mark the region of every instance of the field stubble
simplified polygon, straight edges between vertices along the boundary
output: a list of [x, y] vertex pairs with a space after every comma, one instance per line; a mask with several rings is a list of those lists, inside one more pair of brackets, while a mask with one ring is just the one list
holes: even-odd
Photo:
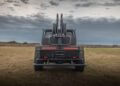
[[86, 65], [87, 65], [84, 72], [82, 73], [67, 69], [50, 69], [39, 72], [34, 72], [33, 67], [34, 51], [34, 47], [14, 47], [6, 46], [2, 47], [1, 45], [0, 50], [0, 86], [115, 86], [120, 86], [120, 48], [85, 48], [85, 53]]

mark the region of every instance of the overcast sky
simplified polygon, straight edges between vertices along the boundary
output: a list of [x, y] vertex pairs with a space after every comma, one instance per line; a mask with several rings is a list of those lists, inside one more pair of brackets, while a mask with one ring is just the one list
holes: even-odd
[[41, 29], [52, 28], [52, 24], [56, 17], [56, 13], [63, 13], [64, 15], [65, 21], [67, 24], [68, 28], [71, 28], [76, 29], [77, 34], [78, 38], [78, 43], [82, 43], [105, 44], [120, 44], [120, 33], [119, 35], [120, 29], [120, 0], [0, 0], [0, 41], [7, 41], [14, 40], [22, 42], [24, 41], [33, 42], [40, 42], [41, 34]]

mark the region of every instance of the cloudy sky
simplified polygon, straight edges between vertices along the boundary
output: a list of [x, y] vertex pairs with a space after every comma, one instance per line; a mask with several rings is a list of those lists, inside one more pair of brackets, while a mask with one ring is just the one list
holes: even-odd
[[76, 29], [77, 34], [78, 38], [78, 43], [87, 44], [120, 44], [120, 33], [119, 35], [120, 29], [120, 0], [0, 0], [0, 41], [6, 41], [15, 40], [21, 42], [27, 41], [28, 42], [40, 42], [42, 29], [52, 28], [52, 23], [54, 22], [56, 15], [56, 13], [63, 13], [64, 15], [65, 22], [67, 23], [67, 27], [70, 28]]

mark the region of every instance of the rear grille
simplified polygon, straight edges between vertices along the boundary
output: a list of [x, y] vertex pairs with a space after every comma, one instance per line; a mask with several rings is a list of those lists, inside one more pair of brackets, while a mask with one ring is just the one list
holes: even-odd
[[60, 51], [55, 51], [54, 56], [56, 58], [61, 58], [65, 56], [64, 51], [62, 51], [58, 50]]
[[63, 59], [67, 58], [71, 58], [75, 56], [79, 56], [79, 51], [71, 50], [66, 51], [62, 50], [57, 50], [53, 51], [55, 50], [51, 50], [45, 51], [41, 50], [40, 53], [41, 57], [46, 56], [49, 58]]

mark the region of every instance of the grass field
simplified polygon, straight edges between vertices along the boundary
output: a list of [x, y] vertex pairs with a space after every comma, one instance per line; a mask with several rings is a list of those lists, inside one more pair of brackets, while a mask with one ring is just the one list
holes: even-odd
[[48, 69], [41, 72], [34, 72], [33, 67], [34, 48], [35, 47], [8, 47], [6, 46], [2, 47], [1, 45], [0, 50], [0, 86], [120, 86], [120, 48], [85, 48], [85, 57], [87, 66], [86, 67], [84, 72], [82, 73], [67, 69]]

